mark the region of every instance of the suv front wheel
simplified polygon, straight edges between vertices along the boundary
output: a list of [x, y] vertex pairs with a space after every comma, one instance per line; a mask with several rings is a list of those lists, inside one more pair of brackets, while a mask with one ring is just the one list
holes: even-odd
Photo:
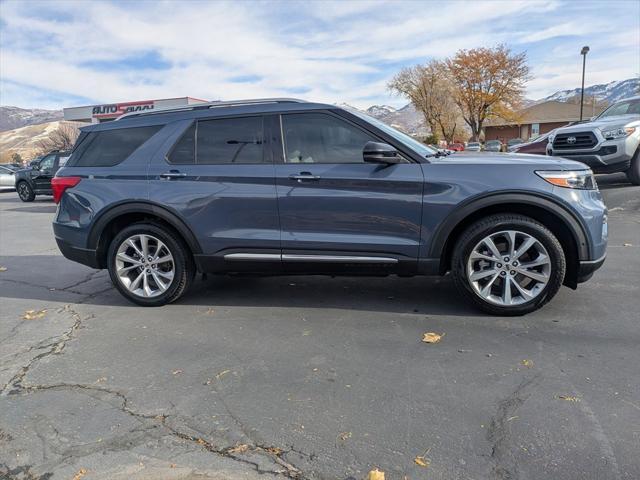
[[113, 283], [123, 296], [135, 303], [145, 306], [160, 306], [175, 301], [186, 292], [195, 274], [195, 268], [187, 248], [173, 233], [155, 224], [139, 223], [125, 228], [112, 240], [108, 252], [108, 269]]
[[463, 294], [481, 309], [493, 315], [522, 315], [538, 309], [553, 298], [563, 283], [566, 269], [566, 261], [562, 246], [552, 232], [538, 222], [526, 216], [507, 214], [498, 214], [484, 218], [467, 228], [456, 243], [452, 260], [452, 274], [455, 284]]

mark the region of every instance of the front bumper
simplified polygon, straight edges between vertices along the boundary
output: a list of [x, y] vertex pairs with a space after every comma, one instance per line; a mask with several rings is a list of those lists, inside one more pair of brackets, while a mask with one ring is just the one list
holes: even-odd
[[559, 156], [584, 163], [594, 170], [595, 173], [610, 173], [628, 170], [632, 158], [638, 146], [638, 142], [637, 133], [627, 137], [611, 140], [605, 140], [597, 129], [591, 132], [596, 136], [598, 143], [593, 147], [589, 149], [555, 149], [550, 145], [547, 150], [548, 155]]
[[600, 259], [585, 261], [580, 261], [577, 278], [577, 283], [582, 283], [587, 281], [593, 276], [594, 272], [600, 268], [604, 263], [606, 258], [606, 254], [599, 258]]

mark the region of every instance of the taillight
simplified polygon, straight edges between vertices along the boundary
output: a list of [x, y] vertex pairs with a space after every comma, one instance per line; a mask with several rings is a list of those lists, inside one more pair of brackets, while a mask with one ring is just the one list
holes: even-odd
[[83, 179], [80, 177], [76, 177], [73, 176], [69, 177], [54, 177], [51, 182], [52, 189], [53, 195], [53, 199], [55, 203], [59, 203], [62, 196], [67, 189], [75, 186]]

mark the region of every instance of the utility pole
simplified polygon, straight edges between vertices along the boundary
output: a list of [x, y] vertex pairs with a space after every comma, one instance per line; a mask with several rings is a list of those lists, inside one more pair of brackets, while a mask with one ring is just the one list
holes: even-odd
[[579, 120], [582, 121], [583, 119], [583, 111], [584, 91], [585, 69], [586, 60], [586, 56], [589, 51], [590, 50], [588, 46], [584, 46], [581, 51], [581, 55], [583, 56], [582, 81], [581, 91], [580, 110], [580, 116]]

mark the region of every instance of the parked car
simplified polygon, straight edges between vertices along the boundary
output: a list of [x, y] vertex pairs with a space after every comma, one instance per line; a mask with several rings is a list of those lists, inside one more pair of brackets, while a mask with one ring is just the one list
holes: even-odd
[[0, 165], [0, 188], [6, 189], [7, 188], [11, 188], [11, 189], [15, 188], [15, 173], [16, 169], [11, 166], [5, 165]]
[[627, 99], [618, 101], [588, 122], [560, 128], [556, 130], [548, 147], [548, 154], [577, 160], [589, 166], [597, 173], [604, 173], [625, 172], [630, 182], [636, 185], [640, 185], [640, 95]]
[[479, 152], [482, 150], [482, 144], [479, 142], [469, 142], [466, 147], [466, 151]]
[[524, 143], [518, 144], [511, 147], [511, 153], [522, 153], [542, 155], [546, 155], [547, 151], [547, 144], [548, 144], [550, 135], [552, 135], [555, 130], [554, 130], [539, 136]]
[[453, 143], [448, 146], [448, 148], [451, 150], [459, 152], [460, 151], [464, 151], [465, 149], [464, 144], [460, 143]]
[[498, 155], [439, 157], [431, 148], [365, 114], [330, 105], [287, 99], [264, 99], [183, 106], [178, 109], [126, 114], [117, 121], [83, 127], [72, 157], [52, 181], [54, 200], [59, 203], [53, 226], [57, 244], [65, 257], [89, 266], [108, 269], [112, 282], [125, 298], [142, 306], [158, 306], [177, 300], [188, 290], [197, 272], [261, 274], [398, 275], [451, 275], [461, 294], [483, 310], [498, 315], [519, 315], [538, 309], [555, 295], [562, 284], [575, 288], [604, 263], [607, 240], [606, 210], [590, 169], [579, 163], [545, 157]]
[[24, 202], [30, 202], [34, 200], [37, 195], [52, 195], [51, 181], [57, 172], [66, 162], [70, 156], [70, 152], [56, 151], [52, 151], [38, 160], [31, 162], [30, 167], [15, 171], [15, 177], [14, 184], [20, 199]]
[[485, 142], [484, 150], [486, 151], [495, 152], [501, 152], [503, 146], [501, 141], [499, 140], [490, 140]]
[[507, 141], [506, 146], [506, 151], [508, 152], [512, 152], [515, 146], [524, 143], [524, 140], [520, 138], [512, 138]]

